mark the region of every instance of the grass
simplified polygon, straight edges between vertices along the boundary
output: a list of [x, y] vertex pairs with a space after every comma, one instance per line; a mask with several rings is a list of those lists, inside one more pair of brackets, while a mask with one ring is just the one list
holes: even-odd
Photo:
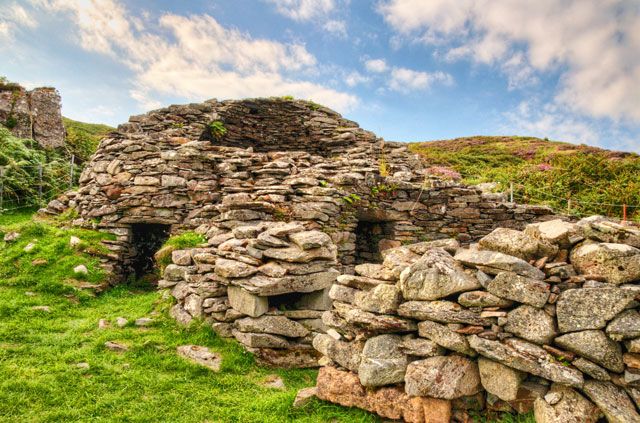
[[[91, 269], [86, 281], [98, 283], [104, 275], [98, 271], [95, 259], [83, 251], [97, 249], [104, 234], [91, 231], [61, 228], [44, 221], [35, 221], [29, 211], [18, 214], [0, 215], [0, 235], [17, 230], [22, 236], [14, 243], [0, 245], [0, 421], [31, 422], [257, 422], [379, 422], [377, 417], [363, 411], [314, 400], [303, 408], [293, 409], [292, 403], [298, 389], [315, 385], [317, 370], [295, 370], [269, 369], [256, 365], [252, 356], [244, 351], [237, 342], [218, 337], [207, 324], [199, 321], [187, 328], [179, 326], [167, 315], [172, 302], [157, 291], [137, 285], [121, 285], [95, 297], [75, 284], [72, 268], [80, 262]], [[217, 373], [185, 361], [176, 355], [176, 347], [188, 344], [206, 346], [223, 356], [222, 370]], [[180, 249], [200, 242], [199, 235], [189, 233], [168, 242]], [[277, 375], [283, 379], [286, 389], [279, 390], [263, 387], [261, 383], [271, 375]], [[127, 352], [117, 353], [106, 349], [104, 345], [108, 340], [129, 346]], [[141, 328], [132, 323], [139, 317], [153, 317], [152, 326]], [[532, 418], [505, 416], [501, 422], [530, 423]], [[73, 249], [68, 245], [71, 234], [83, 240], [80, 248]], [[114, 324], [117, 317], [127, 318], [131, 322], [121, 329]], [[24, 245], [33, 241], [38, 246], [30, 253], [23, 252]], [[32, 267], [33, 258], [46, 258], [47, 263], [38, 267]], [[109, 321], [111, 325], [104, 329], [97, 328], [100, 318]], [[87, 363], [90, 368], [79, 368], [77, 363]], [[33, 307], [49, 306], [48, 312]]]
[[206, 243], [206, 239], [204, 236], [191, 231], [188, 231], [169, 238], [162, 247], [155, 255], [155, 259], [161, 271], [162, 270], [171, 263], [171, 256], [173, 251], [178, 250], [197, 247], [202, 244]]
[[116, 128], [114, 128], [107, 125], [87, 123], [76, 121], [63, 116], [63, 122], [67, 133], [66, 138], [66, 146], [70, 153], [76, 156], [79, 162], [87, 162], [96, 150], [101, 139]]
[[[260, 367], [236, 342], [220, 338], [203, 322], [186, 329], [178, 326], [167, 314], [170, 303], [159, 292], [126, 286], [117, 287], [97, 297], [76, 288], [70, 280], [74, 278], [72, 267], [80, 263], [86, 264], [90, 271], [86, 281], [97, 282], [103, 277], [92, 257], [68, 246], [69, 237], [74, 234], [83, 240], [84, 248], [97, 248], [102, 234], [90, 231], [61, 229], [44, 222], [34, 222], [28, 212], [15, 215], [0, 215], [0, 234], [16, 230], [22, 234], [17, 242], [0, 246], [0, 421], [55, 422], [59, 421], [134, 422], [159, 421], [176, 422], [271, 422], [294, 421], [306, 422], [337, 421], [374, 422], [377, 418], [365, 412], [316, 401], [301, 409], [292, 409], [291, 404], [298, 389], [315, 384], [316, 370], [276, 370]], [[204, 345], [222, 354], [224, 359], [221, 373], [215, 373], [187, 362], [176, 356], [175, 347], [187, 344]], [[131, 324], [120, 329], [112, 323], [121, 316], [132, 322], [139, 317], [152, 316], [156, 323], [148, 328], [139, 328]], [[262, 387], [261, 382], [272, 373], [281, 376], [287, 388], [281, 391]], [[114, 354], [103, 346], [107, 340], [129, 345], [129, 351]], [[113, 325], [107, 329], [98, 329], [98, 319], [108, 319]], [[30, 253], [23, 253], [24, 245], [35, 240], [37, 247]], [[35, 257], [47, 259], [48, 263], [39, 267], [30, 264]], [[35, 310], [34, 306], [49, 306], [50, 312]], [[79, 369], [76, 364], [89, 363], [90, 369]]]
[[460, 173], [465, 183], [498, 182], [502, 191], [508, 190], [510, 183], [514, 182], [514, 195], [517, 202], [549, 205], [560, 212], [581, 216], [600, 214], [622, 218], [622, 204], [633, 205], [627, 209], [628, 216], [640, 221], [640, 158], [637, 154], [608, 151], [593, 147], [551, 141], [528, 137], [469, 137], [459, 139], [410, 144], [410, 149], [422, 156], [426, 163], [435, 166], [446, 166]]

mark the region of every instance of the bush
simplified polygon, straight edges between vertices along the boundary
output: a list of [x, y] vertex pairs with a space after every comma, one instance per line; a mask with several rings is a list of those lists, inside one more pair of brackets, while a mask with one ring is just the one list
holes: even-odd
[[4, 208], [11, 208], [15, 206], [19, 206], [38, 203], [40, 191], [40, 183], [39, 166], [42, 166], [42, 200], [46, 201], [67, 189], [69, 185], [70, 163], [63, 153], [52, 151], [46, 151], [42, 149], [32, 140], [20, 139], [13, 136], [8, 129], [0, 127], [0, 164], [4, 169]]

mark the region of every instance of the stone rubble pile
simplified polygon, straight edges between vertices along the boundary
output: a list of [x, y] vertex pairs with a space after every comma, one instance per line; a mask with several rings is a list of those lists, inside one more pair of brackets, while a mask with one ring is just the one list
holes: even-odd
[[611, 422], [640, 422], [640, 231], [596, 216], [572, 224], [561, 219], [528, 225], [523, 232], [500, 227], [465, 249], [452, 239], [406, 245], [384, 251], [382, 264], [366, 263], [355, 265], [355, 274], [341, 274], [329, 292], [334, 307], [321, 316], [327, 331], [313, 338], [313, 345], [323, 356], [317, 383], [317, 397], [347, 406], [357, 406], [388, 418], [416, 422], [468, 421], [470, 415], [504, 411], [522, 413], [534, 411], [537, 423], [594, 422], [603, 415]]

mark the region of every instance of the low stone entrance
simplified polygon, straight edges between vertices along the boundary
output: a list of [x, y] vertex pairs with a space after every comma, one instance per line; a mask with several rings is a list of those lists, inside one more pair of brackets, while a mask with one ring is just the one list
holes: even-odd
[[140, 278], [152, 272], [155, 267], [154, 254], [159, 250], [169, 237], [170, 233], [170, 225], [156, 224], [139, 223], [131, 225], [131, 249], [133, 256], [131, 262], [130, 274], [135, 275], [136, 278]]

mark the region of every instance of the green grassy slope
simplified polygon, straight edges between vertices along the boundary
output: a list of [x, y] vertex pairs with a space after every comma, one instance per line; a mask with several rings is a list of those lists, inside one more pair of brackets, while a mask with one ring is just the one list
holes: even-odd
[[[220, 338], [205, 324], [197, 324], [187, 329], [178, 326], [168, 315], [170, 300], [163, 299], [159, 292], [129, 285], [121, 286], [96, 297], [77, 287], [83, 283], [99, 283], [102, 277], [94, 258], [81, 251], [99, 248], [100, 233], [82, 230], [66, 230], [45, 222], [32, 222], [29, 212], [18, 215], [0, 215], [0, 241], [5, 233], [15, 230], [22, 234], [19, 240], [10, 244], [0, 243], [0, 421], [64, 422], [149, 422], [281, 422], [288, 421], [311, 422], [338, 421], [374, 422], [376, 418], [364, 412], [316, 401], [301, 409], [293, 409], [291, 405], [298, 389], [315, 385], [316, 370], [273, 370], [257, 366], [252, 358], [236, 342]], [[176, 355], [176, 347], [185, 344], [204, 345], [223, 355], [223, 365], [220, 374], [189, 363]], [[283, 378], [286, 390], [278, 390], [264, 387], [260, 384], [271, 374]], [[110, 351], [103, 346], [108, 340], [127, 345], [129, 350], [120, 354]], [[152, 317], [156, 321], [148, 328], [138, 328], [132, 323], [139, 317]], [[85, 279], [73, 275], [73, 266], [86, 264], [90, 273]], [[83, 242], [77, 250], [68, 246], [71, 234], [80, 237]], [[115, 318], [122, 316], [132, 322], [123, 328], [115, 326]], [[101, 318], [111, 322], [111, 327], [99, 330], [98, 322]], [[30, 242], [37, 245], [29, 254], [23, 250]], [[78, 368], [77, 363], [89, 363], [89, 369]], [[32, 308], [38, 306], [49, 306], [49, 312]], [[48, 260], [43, 264], [32, 264], [37, 259]]]
[[107, 125], [87, 123], [77, 121], [64, 117], [63, 118], [64, 125], [67, 133], [66, 140], [67, 149], [78, 158], [80, 162], [87, 161], [96, 150], [100, 140], [102, 138], [115, 129]]
[[[62, 228], [52, 221], [35, 221], [29, 212], [0, 215], [0, 421], [25, 422], [277, 422], [376, 422], [381, 420], [369, 413], [316, 400], [299, 409], [293, 409], [292, 403], [298, 389], [315, 385], [317, 370], [277, 370], [260, 367], [235, 341], [220, 338], [205, 323], [196, 323], [187, 328], [179, 326], [167, 315], [172, 302], [160, 293], [139, 284], [122, 285], [97, 296], [81, 287], [83, 283], [100, 283], [103, 277], [95, 258], [85, 253], [100, 248], [99, 241], [106, 235], [92, 231]], [[223, 356], [222, 369], [218, 374], [177, 357], [176, 347], [188, 344], [206, 346]], [[280, 390], [264, 387], [262, 383], [274, 374], [283, 379], [286, 389]], [[499, 422], [532, 423], [532, 416], [504, 415]], [[129, 346], [127, 351], [119, 353], [108, 350], [104, 345], [108, 340]], [[84, 263], [89, 269], [88, 276], [81, 278], [73, 274], [73, 267]], [[136, 327], [133, 322], [140, 317], [150, 317], [155, 320], [150, 327]], [[12, 231], [20, 232], [20, 237], [15, 243], [3, 243], [3, 235]], [[200, 241], [192, 236], [185, 236], [167, 245], [185, 245]], [[79, 247], [71, 248], [69, 242], [71, 234], [83, 240]], [[130, 323], [121, 329], [114, 324], [117, 317], [127, 318]], [[108, 328], [97, 328], [100, 318], [111, 322]], [[36, 245], [29, 253], [23, 250], [29, 242]], [[88, 368], [79, 368], [78, 363], [88, 363]], [[48, 306], [48, 311], [34, 308]]]
[[507, 190], [510, 183], [514, 183], [514, 197], [519, 202], [546, 204], [561, 212], [567, 212], [570, 198], [571, 206], [570, 213], [580, 216], [595, 214], [602, 214], [620, 218], [622, 214], [622, 203], [636, 207], [628, 207], [628, 214], [640, 220], [640, 168], [640, 157], [636, 154], [609, 151], [587, 146], [550, 141], [529, 137], [486, 137], [479, 136], [411, 144], [410, 149], [422, 156], [426, 163], [435, 166], [442, 166], [453, 169], [461, 174], [463, 181], [468, 183], [499, 182], [501, 190]]

